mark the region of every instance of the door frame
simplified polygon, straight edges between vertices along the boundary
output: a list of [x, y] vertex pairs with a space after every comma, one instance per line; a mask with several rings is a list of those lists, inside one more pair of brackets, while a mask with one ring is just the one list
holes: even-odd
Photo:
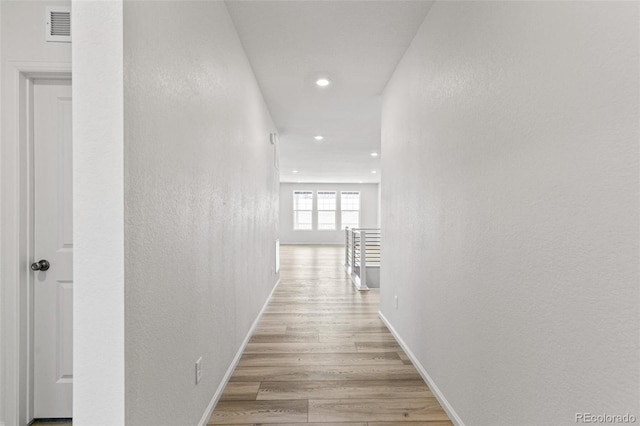
[[0, 278], [0, 343], [0, 357], [2, 364], [1, 378], [2, 383], [0, 407], [4, 413], [5, 426], [25, 425], [33, 419], [33, 279], [29, 267], [33, 254], [33, 231], [34, 225], [33, 204], [33, 88], [34, 80], [43, 79], [56, 80], [72, 80], [72, 63], [8, 62], [3, 77], [5, 83], [5, 110], [2, 117], [2, 143], [0, 147], [0, 237], [0, 260], [2, 267]]

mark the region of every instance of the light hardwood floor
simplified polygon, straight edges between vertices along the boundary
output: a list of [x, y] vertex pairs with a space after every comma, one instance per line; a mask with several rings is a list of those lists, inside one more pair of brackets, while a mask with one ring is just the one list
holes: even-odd
[[295, 424], [370, 426], [444, 426], [452, 423], [407, 357], [378, 317], [379, 292], [357, 292], [342, 268], [344, 249], [336, 246], [281, 246], [281, 281], [209, 421], [214, 425]]

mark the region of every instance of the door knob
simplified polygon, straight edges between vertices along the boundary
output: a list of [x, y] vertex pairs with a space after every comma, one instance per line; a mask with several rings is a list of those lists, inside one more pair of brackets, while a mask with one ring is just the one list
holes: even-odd
[[40, 261], [32, 263], [31, 266], [31, 270], [36, 271], [45, 271], [49, 269], [50, 267], [50, 263], [46, 260], [40, 260]]

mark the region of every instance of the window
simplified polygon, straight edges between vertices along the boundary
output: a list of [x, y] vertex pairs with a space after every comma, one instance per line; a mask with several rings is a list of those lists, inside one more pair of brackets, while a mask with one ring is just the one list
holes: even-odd
[[360, 210], [360, 192], [354, 191], [343, 191], [341, 194], [341, 229], [345, 229], [346, 227], [353, 228], [359, 228]]
[[337, 195], [336, 191], [318, 191], [317, 194], [318, 224], [318, 230], [336, 230], [336, 201]]
[[294, 230], [312, 230], [312, 220], [313, 198], [313, 191], [294, 191], [293, 196]]

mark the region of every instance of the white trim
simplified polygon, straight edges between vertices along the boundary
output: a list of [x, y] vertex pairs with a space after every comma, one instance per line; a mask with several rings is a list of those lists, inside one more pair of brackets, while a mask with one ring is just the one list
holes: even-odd
[[465, 426], [463, 422], [452, 406], [440, 390], [433, 380], [402, 338], [400, 336], [380, 310], [378, 315], [402, 348], [423, 379], [428, 385], [434, 395], [450, 418], [454, 425], [459, 426]]
[[278, 279], [253, 323], [238, 350], [234, 358], [212, 398], [198, 424], [198, 426], [206, 426], [219, 400], [232, 374], [239, 362], [247, 344], [259, 322], [275, 291], [280, 282], [280, 279]]
[[27, 423], [32, 416], [31, 384], [30, 325], [32, 290], [30, 285], [31, 275], [25, 266], [29, 260], [31, 248], [31, 199], [30, 192], [31, 118], [28, 110], [31, 80], [38, 78], [71, 78], [71, 63], [23, 62], [8, 61], [2, 79], [11, 83], [2, 96], [8, 98], [7, 108], [3, 113], [2, 143], [0, 149], [1, 174], [0, 197], [1, 214], [0, 231], [2, 238], [0, 249], [2, 271], [0, 277], [1, 321], [0, 348], [3, 363], [2, 404], [4, 411], [4, 422], [9, 425]]

